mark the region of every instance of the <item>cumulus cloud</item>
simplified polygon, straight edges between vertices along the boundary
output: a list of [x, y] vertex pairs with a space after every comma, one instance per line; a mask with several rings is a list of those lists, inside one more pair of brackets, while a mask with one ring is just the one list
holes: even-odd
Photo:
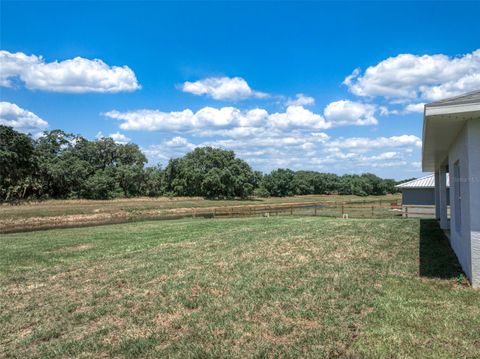
[[195, 145], [191, 143], [185, 138], [180, 136], [176, 136], [170, 140], [164, 142], [163, 144], [168, 147], [173, 148], [181, 148], [189, 150], [195, 149]]
[[111, 111], [104, 114], [105, 116], [122, 121], [120, 127], [125, 130], [145, 130], [150, 131], [171, 130], [175, 131], [197, 129], [212, 127], [214, 128], [232, 126], [248, 126], [258, 124], [267, 118], [268, 113], [264, 110], [260, 109], [255, 109], [243, 111], [233, 107], [226, 107], [218, 109], [210, 107], [204, 107], [195, 113], [189, 109], [176, 112], [164, 112], [157, 110], [139, 110], [123, 112], [115, 111]]
[[26, 133], [36, 134], [47, 129], [48, 123], [32, 112], [19, 107], [15, 104], [7, 102], [0, 102], [0, 124], [3, 125], [13, 127], [15, 130]]
[[117, 131], [117, 132], [109, 134], [108, 136], [103, 135], [103, 134], [101, 131], [97, 133], [96, 138], [96, 139], [109, 138], [113, 139], [117, 144], [126, 144], [130, 142], [132, 140], [129, 138], [125, 135]]
[[192, 119], [194, 114], [191, 110], [187, 109], [183, 111], [173, 112], [164, 112], [157, 110], [142, 109], [133, 111], [121, 112], [115, 110], [104, 113], [105, 116], [114, 119], [121, 120], [122, 122], [120, 128], [127, 130], [145, 130], [149, 131], [166, 130], [179, 130], [194, 126]]
[[112, 138], [116, 143], [121, 144], [125, 144], [130, 142], [132, 140], [125, 135], [119, 132], [116, 132], [111, 134], [108, 137]]
[[361, 137], [345, 138], [340, 138], [330, 142], [330, 145], [334, 148], [347, 148], [352, 149], [371, 150], [377, 148], [394, 148], [408, 146], [414, 146], [418, 148], [422, 146], [422, 140], [418, 137], [414, 135], [401, 135], [399, 136], [384, 137], [372, 138]]
[[279, 128], [304, 128], [321, 129], [330, 128], [331, 124], [325, 121], [322, 116], [300, 106], [289, 106], [285, 112], [269, 114], [266, 110], [257, 108], [249, 110], [242, 110], [232, 107], [215, 108], [211, 107], [205, 107], [195, 112], [189, 109], [177, 112], [164, 112], [157, 110], [150, 110], [144, 109], [124, 112], [112, 111], [103, 114], [107, 117], [122, 121], [120, 128], [124, 130], [145, 130], [149, 131], [172, 130], [182, 130], [205, 129], [207, 134], [209, 129], [230, 128], [236, 127], [243, 128], [236, 131], [248, 132], [255, 128], [264, 127]]
[[423, 113], [424, 111], [424, 109], [425, 103], [412, 103], [414, 104], [409, 104], [405, 107], [404, 112], [407, 113]]
[[124, 130], [137, 130], [175, 132], [174, 136], [159, 143], [143, 149], [152, 162], [158, 161], [165, 163], [171, 158], [179, 157], [199, 146], [210, 146], [232, 150], [241, 158], [248, 161], [254, 168], [266, 171], [280, 167], [284, 167], [344, 173], [359, 172], [385, 168], [398, 168], [404, 170], [414, 160], [418, 160], [421, 139], [413, 135], [403, 135], [387, 137], [374, 137], [332, 138], [322, 130], [340, 126], [353, 125], [353, 126], [377, 124], [376, 113], [381, 113], [381, 108], [371, 104], [346, 100], [334, 102], [327, 106], [322, 115], [298, 105], [290, 105], [284, 111], [272, 112], [259, 108], [248, 110], [242, 110], [235, 107], [204, 107], [195, 112], [189, 109], [175, 112], [165, 112], [157, 110], [111, 111], [104, 115], [120, 121], [120, 128]]
[[388, 58], [373, 66], [368, 67], [363, 73], [358, 69], [344, 79], [344, 83], [352, 93], [358, 96], [381, 97], [389, 99], [408, 101], [424, 100], [433, 101], [471, 91], [480, 89], [480, 48], [470, 53], [455, 57], [451, 57], [442, 54], [434, 55], [425, 55], [401, 54], [397, 56]]
[[110, 66], [98, 58], [92, 60], [79, 57], [62, 61], [46, 62], [41, 56], [29, 55], [20, 52], [12, 53], [1, 50], [0, 55], [0, 86], [13, 87], [16, 79], [24, 83], [27, 89], [69, 93], [85, 93], [89, 92], [112, 93], [138, 90], [140, 86], [133, 71], [127, 66]]
[[295, 99], [290, 99], [287, 101], [287, 105], [289, 106], [293, 105], [294, 106], [304, 106], [313, 105], [315, 104], [315, 100], [313, 97], [307, 96], [301, 93], [297, 94]]
[[329, 122], [333, 125], [339, 126], [344, 125], [375, 125], [379, 123], [374, 116], [376, 109], [374, 105], [360, 103], [347, 100], [341, 100], [339, 101], [333, 102], [326, 106], [324, 110], [324, 115]]
[[268, 131], [244, 138], [230, 138], [201, 141], [192, 141], [180, 136], [176, 136], [157, 145], [150, 146], [144, 150], [153, 161], [158, 160], [164, 163], [170, 158], [179, 157], [198, 146], [211, 146], [235, 151], [238, 156], [247, 161], [255, 168], [267, 171], [280, 167], [287, 167], [295, 170], [304, 169], [344, 173], [372, 171], [380, 171], [384, 168], [396, 168], [401, 169], [400, 174], [411, 167], [419, 155], [418, 146], [420, 138], [410, 135], [404, 135], [388, 137], [366, 138], [332, 138], [324, 132], [309, 132], [302, 129], [285, 131], [278, 130]]
[[331, 124], [325, 121], [325, 120], [321, 115], [313, 113], [312, 111], [308, 110], [301, 106], [296, 106], [292, 105], [287, 107], [286, 111], [282, 113], [274, 113], [269, 116], [269, 121], [273, 126], [286, 128], [287, 127], [302, 127], [319, 129], [323, 129], [330, 128]]
[[185, 92], [191, 93], [195, 95], [206, 95], [217, 100], [230, 100], [235, 101], [250, 98], [264, 98], [268, 96], [268, 94], [261, 92], [252, 90], [248, 83], [243, 78], [237, 77], [229, 78], [231, 77], [211, 77], [193, 82], [186, 82], [179, 87]]
[[162, 141], [160, 144], [148, 146], [147, 148], [142, 149], [150, 159], [159, 160], [166, 163], [169, 159], [174, 158], [180, 157], [186, 153], [193, 150], [196, 146], [185, 138], [180, 136], [176, 136], [168, 140]]
[[369, 161], [378, 161], [395, 159], [396, 158], [401, 157], [400, 153], [392, 151], [387, 151], [389, 152], [384, 152], [377, 155], [371, 156], [367, 158], [365, 158]]

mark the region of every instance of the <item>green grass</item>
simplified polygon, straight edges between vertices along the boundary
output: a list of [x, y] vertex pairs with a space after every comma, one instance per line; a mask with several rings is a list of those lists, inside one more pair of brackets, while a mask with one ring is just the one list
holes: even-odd
[[250, 357], [324, 358], [339, 357], [362, 358], [478, 358], [480, 353], [480, 293], [468, 286], [442, 233], [433, 221], [405, 220], [342, 220], [307, 217], [277, 217], [269, 218], [206, 220], [182, 220], [171, 222], [140, 222], [118, 225], [1, 235], [0, 244], [0, 357], [26, 358], [31, 357], [150, 357], [205, 358]]

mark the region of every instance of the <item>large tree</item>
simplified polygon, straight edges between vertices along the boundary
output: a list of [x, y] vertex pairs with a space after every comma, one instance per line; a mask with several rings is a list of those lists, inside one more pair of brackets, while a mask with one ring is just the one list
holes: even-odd
[[372, 174], [338, 176], [334, 174], [311, 171], [292, 171], [288, 169], [277, 169], [265, 175], [259, 172], [254, 172], [246, 162], [235, 157], [234, 152], [210, 147], [198, 148], [182, 157], [170, 160], [164, 171], [160, 166], [145, 168], [147, 159], [138, 146], [134, 144], [118, 144], [110, 138], [103, 138], [91, 141], [81, 136], [58, 130], [48, 131], [34, 141], [30, 135], [22, 134], [7, 126], [0, 126], [0, 201], [10, 201], [29, 198], [80, 198], [105, 199], [119, 196], [128, 197], [143, 195], [154, 196], [164, 195], [183, 196], [200, 196], [214, 199], [219, 198], [246, 198], [254, 193], [259, 196], [283, 196], [317, 194], [330, 194], [379, 195], [396, 192], [395, 181], [381, 178]]
[[30, 136], [18, 132], [7, 126], [0, 125], [0, 201], [9, 200], [13, 198], [24, 198], [29, 195], [33, 188], [37, 185], [33, 177], [36, 167], [36, 163], [34, 143]]
[[256, 185], [257, 177], [248, 164], [242, 160], [236, 158], [234, 152], [210, 147], [204, 147], [202, 148], [197, 148], [183, 157], [178, 159], [171, 160], [165, 169], [163, 183], [166, 192], [176, 195], [189, 196], [200, 196], [210, 198], [233, 198], [237, 197], [244, 198], [251, 195]]

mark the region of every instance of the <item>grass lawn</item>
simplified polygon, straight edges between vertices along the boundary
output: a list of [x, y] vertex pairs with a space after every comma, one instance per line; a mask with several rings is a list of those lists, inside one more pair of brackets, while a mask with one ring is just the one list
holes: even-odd
[[2, 235], [0, 243], [0, 357], [152, 357], [205, 358], [250, 357], [326, 358], [337, 357], [362, 358], [478, 358], [480, 354], [480, 292], [466, 285], [457, 263], [442, 233], [432, 220], [343, 220], [314, 217], [242, 218], [241, 219], [158, 221]]

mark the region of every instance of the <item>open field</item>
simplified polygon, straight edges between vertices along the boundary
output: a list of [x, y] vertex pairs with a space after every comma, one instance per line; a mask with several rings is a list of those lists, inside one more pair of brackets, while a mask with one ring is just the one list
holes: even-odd
[[402, 197], [399, 193], [394, 195], [376, 196], [363, 197], [346, 195], [345, 196], [335, 195], [312, 195], [285, 197], [257, 198], [242, 200], [208, 200], [198, 197], [163, 197], [151, 198], [147, 197], [129, 198], [109, 200], [50, 200], [38, 202], [30, 202], [18, 205], [12, 205], [6, 204], [0, 205], [0, 220], [5, 219], [14, 219], [34, 217], [111, 213], [122, 211], [163, 210], [185, 208], [196, 208], [230, 206], [245, 205], [317, 202], [376, 202], [386, 200], [396, 201]]
[[[136, 198], [101, 201], [87, 200], [55, 200], [27, 203], [19, 205], [0, 205], [0, 232], [5, 232], [47, 228], [100, 224], [119, 223], [135, 220], [160, 218], [183, 213], [192, 216], [192, 209], [205, 213], [212, 214], [215, 210], [221, 211], [233, 211], [238, 212], [242, 210], [244, 214], [253, 207], [259, 209], [269, 206], [299, 206], [310, 203], [322, 203], [329, 206], [344, 203], [352, 205], [357, 204], [364, 206], [389, 204], [400, 200], [400, 195], [374, 196], [367, 197], [324, 195], [310, 195], [279, 198], [259, 198], [247, 200], [205, 200], [201, 198]], [[339, 207], [335, 212], [335, 216], [342, 216]], [[323, 211], [328, 215], [332, 215], [331, 211]]]
[[316, 358], [339, 357], [362, 358], [478, 358], [480, 354], [480, 292], [469, 288], [443, 234], [432, 220], [346, 220], [294, 216], [290, 217], [135, 222], [126, 224], [1, 235], [0, 242], [0, 357], [130, 357], [222, 358], [227, 357], [307, 357]]

